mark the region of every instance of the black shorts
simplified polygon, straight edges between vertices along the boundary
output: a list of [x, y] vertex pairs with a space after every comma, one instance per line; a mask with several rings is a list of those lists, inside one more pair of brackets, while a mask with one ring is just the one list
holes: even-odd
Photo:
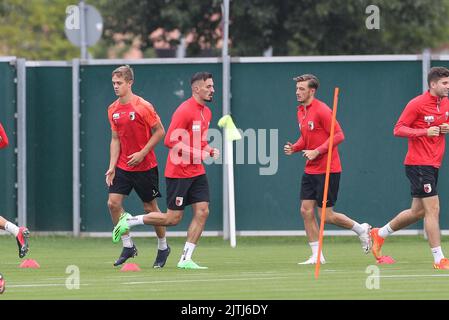
[[115, 193], [125, 195], [129, 195], [133, 188], [143, 202], [150, 202], [156, 198], [161, 196], [158, 185], [159, 183], [158, 167], [155, 167], [147, 171], [126, 171], [117, 167], [113, 183], [109, 188], [109, 193]]
[[411, 186], [411, 196], [414, 198], [422, 198], [434, 196], [438, 194], [437, 190], [438, 174], [439, 169], [432, 166], [416, 165], [406, 165], [405, 167], [406, 175], [410, 182]]
[[[322, 207], [324, 191], [325, 179], [325, 174], [310, 174], [304, 173], [302, 177], [301, 185], [300, 200], [314, 200], [317, 202], [317, 206], [321, 208]], [[331, 173], [329, 179], [329, 187], [326, 207], [333, 207], [337, 201], [339, 186], [340, 177], [340, 173]]]
[[209, 189], [208, 180], [205, 174], [191, 178], [166, 178], [167, 206], [168, 209], [175, 210], [183, 210], [185, 206], [200, 202], [209, 202], [210, 197], [209, 194]]

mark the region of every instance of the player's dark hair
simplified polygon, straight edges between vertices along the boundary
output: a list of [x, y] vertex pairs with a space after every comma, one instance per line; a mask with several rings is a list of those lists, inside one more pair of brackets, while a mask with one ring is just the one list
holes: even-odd
[[317, 90], [319, 86], [319, 81], [317, 77], [315, 75], [311, 74], [303, 74], [305, 75], [298, 76], [292, 79], [298, 82], [308, 81], [308, 87], [311, 88], [312, 88]]
[[213, 77], [211, 73], [207, 72], [197, 72], [192, 76], [191, 81], [190, 80], [191, 85], [195, 82], [201, 80], [206, 81], [204, 80], [211, 79]]
[[119, 77], [125, 78], [124, 79], [125, 81], [129, 81], [134, 80], [134, 73], [132, 68], [128, 65], [124, 65], [117, 68], [112, 72], [112, 76], [116, 75]]
[[444, 77], [449, 77], [449, 71], [447, 68], [443, 67], [432, 67], [429, 71], [427, 79], [429, 88], [431, 82], [436, 82], [440, 79]]

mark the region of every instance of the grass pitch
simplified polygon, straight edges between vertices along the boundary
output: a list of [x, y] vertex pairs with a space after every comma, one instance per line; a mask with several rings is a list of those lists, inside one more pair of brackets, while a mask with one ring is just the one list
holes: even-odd
[[[432, 269], [432, 258], [427, 242], [422, 237], [402, 236], [391, 236], [385, 243], [382, 253], [393, 256], [397, 263], [390, 265], [376, 265], [372, 254], [364, 255], [357, 237], [325, 237], [324, 252], [328, 263], [322, 265], [319, 279], [314, 278], [315, 267], [296, 264], [310, 257], [310, 249], [304, 237], [238, 237], [236, 248], [230, 248], [229, 243], [219, 238], [202, 238], [194, 254], [194, 260], [201, 265], [208, 266], [209, 270], [178, 270], [176, 265], [184, 245], [185, 238], [168, 238], [172, 250], [166, 266], [162, 269], [153, 269], [152, 264], [156, 254], [156, 239], [134, 238], [140, 255], [127, 261], [139, 264], [142, 272], [120, 272], [120, 268], [115, 268], [111, 265], [121, 252], [121, 245], [114, 245], [109, 238], [32, 237], [30, 251], [26, 258], [35, 259], [40, 265], [40, 269], [20, 269], [15, 239], [9, 236], [1, 236], [0, 241], [1, 254], [0, 261], [0, 270], [6, 281], [6, 291], [0, 296], [0, 300], [11, 299], [140, 299], [163, 300], [265, 300], [342, 299], [449, 299], [449, 271]], [[80, 279], [79, 289], [68, 289], [66, 282], [73, 285], [73, 269], [67, 270], [67, 266], [78, 266]], [[449, 256], [449, 238], [443, 237], [442, 246]]]

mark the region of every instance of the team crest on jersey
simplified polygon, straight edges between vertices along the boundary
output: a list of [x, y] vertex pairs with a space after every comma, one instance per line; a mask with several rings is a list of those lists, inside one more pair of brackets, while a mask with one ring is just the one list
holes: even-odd
[[426, 193], [430, 193], [432, 190], [431, 184], [424, 184], [424, 192]]
[[314, 122], [313, 121], [309, 121], [308, 124], [308, 126], [309, 130], [313, 130], [314, 128]]
[[429, 115], [431, 116], [424, 116], [424, 121], [428, 123], [429, 124], [435, 121], [435, 119], [433, 115]]
[[112, 118], [114, 119], [112, 120], [118, 120], [120, 117], [120, 113], [114, 113]]
[[133, 120], [131, 121], [135, 120], [135, 112], [129, 112], [129, 116], [130, 120]]
[[182, 205], [183, 203], [183, 197], [176, 197], [176, 201], [175, 202], [176, 206], [178, 206], [178, 207]]

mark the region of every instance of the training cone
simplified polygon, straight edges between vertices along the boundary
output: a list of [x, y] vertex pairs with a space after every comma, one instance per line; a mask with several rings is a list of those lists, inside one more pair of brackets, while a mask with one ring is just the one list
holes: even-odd
[[141, 271], [140, 266], [139, 268], [138, 264], [132, 263], [126, 263], [121, 269], [120, 271], [125, 272], [136, 272]]
[[230, 115], [224, 115], [218, 122], [218, 126], [225, 129], [226, 133], [226, 139], [229, 141], [239, 140], [243, 138], [242, 137], [239, 131], [236, 127]]
[[394, 264], [395, 262], [395, 260], [390, 256], [381, 256], [381, 257], [377, 259], [377, 264]]
[[40, 265], [33, 259], [26, 259], [20, 264], [19, 268], [29, 268], [36, 269], [40, 268]]

